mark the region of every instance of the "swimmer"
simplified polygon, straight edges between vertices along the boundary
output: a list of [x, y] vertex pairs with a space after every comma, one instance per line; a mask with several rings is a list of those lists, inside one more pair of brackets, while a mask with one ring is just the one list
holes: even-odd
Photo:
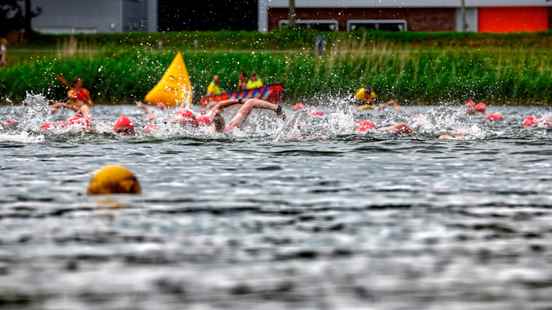
[[466, 108], [466, 114], [472, 115], [475, 114], [479, 113], [481, 114], [485, 114], [487, 109], [487, 106], [485, 102], [483, 102], [475, 103], [471, 98], [465, 101]]
[[220, 79], [218, 75], [214, 75], [212, 80], [207, 89], [207, 95], [210, 96], [218, 96], [226, 92], [221, 88], [221, 83]]
[[[241, 126], [249, 116], [253, 110], [257, 109], [261, 110], [264, 109], [273, 111], [284, 119], [286, 118], [281, 106], [261, 99], [252, 98], [250, 99], [231, 99], [222, 101], [215, 103], [211, 103], [207, 108], [207, 113], [203, 114], [196, 113], [186, 108], [179, 109], [171, 122], [186, 126], [198, 127], [203, 126], [209, 126], [213, 132], [221, 132], [228, 133]], [[235, 115], [227, 125], [222, 113], [224, 109], [235, 105], [242, 105]], [[155, 119], [155, 114], [153, 114], [141, 103], [138, 107], [145, 111], [148, 119], [152, 123]]]
[[[64, 75], [58, 75], [57, 79], [67, 90], [67, 100], [64, 102], [55, 102], [51, 107], [52, 113], [56, 113], [59, 109], [63, 107], [67, 108], [69, 105], [74, 106], [81, 106], [84, 104], [91, 107], [94, 103], [91, 99], [90, 93], [87, 89], [83, 87], [83, 82], [81, 78], [77, 78], [71, 86], [63, 76]], [[75, 108], [69, 108], [74, 109]]]
[[248, 78], [245, 72], [241, 71], [239, 77], [237, 84], [237, 91], [239, 92], [243, 91], [247, 89], [247, 86]]
[[394, 100], [390, 100], [383, 103], [379, 103], [377, 99], [377, 95], [373, 89], [369, 84], [368, 86], [358, 89], [355, 94], [353, 102], [354, 106], [357, 111], [364, 111], [371, 110], [377, 108], [380, 110], [390, 107], [394, 108], [397, 112], [400, 111], [400, 105], [398, 101]]
[[414, 131], [408, 124], [401, 122], [390, 125], [391, 126], [377, 127], [372, 121], [366, 120], [362, 120], [357, 122], [356, 132], [359, 133], [364, 134], [370, 131], [374, 131], [382, 133], [386, 133], [398, 135], [411, 135]]
[[[279, 116], [285, 119], [285, 115], [280, 105], [276, 104], [260, 99], [253, 98], [244, 100], [240, 99], [232, 99], [220, 102], [216, 104], [210, 109], [206, 115], [198, 117], [196, 119], [200, 125], [211, 125], [215, 132], [230, 132], [237, 128], [239, 128], [249, 116], [254, 109], [264, 110], [272, 110]], [[223, 110], [238, 103], [242, 105], [234, 117], [233, 117], [227, 125], [222, 115]]]
[[458, 131], [455, 131], [451, 132], [446, 132], [439, 135], [438, 139], [441, 140], [465, 140], [465, 133]]

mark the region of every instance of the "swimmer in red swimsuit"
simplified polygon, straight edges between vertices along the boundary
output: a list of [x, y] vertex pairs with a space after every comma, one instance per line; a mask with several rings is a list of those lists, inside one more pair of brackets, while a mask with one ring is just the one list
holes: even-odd
[[[93, 101], [91, 99], [90, 93], [87, 89], [83, 87], [83, 82], [81, 78], [76, 79], [72, 86], [68, 83], [66, 79], [61, 75], [56, 78], [67, 90], [67, 100], [64, 102], [55, 102], [51, 107], [52, 113], [56, 112], [63, 107], [68, 108], [74, 110], [80, 107], [84, 104], [90, 107], [93, 105]], [[69, 106], [74, 106], [71, 108], [67, 107]]]
[[71, 88], [63, 76], [59, 75], [57, 79], [68, 89], [67, 96], [67, 100], [53, 103], [51, 107], [51, 112], [56, 113], [61, 108], [66, 108], [75, 112], [75, 114], [66, 120], [58, 122], [45, 122], [41, 127], [44, 131], [52, 127], [52, 126], [65, 127], [76, 125], [82, 126], [83, 128], [90, 129], [92, 125], [91, 118], [91, 109], [93, 102], [91, 99], [89, 91], [83, 87], [83, 81], [78, 77]]

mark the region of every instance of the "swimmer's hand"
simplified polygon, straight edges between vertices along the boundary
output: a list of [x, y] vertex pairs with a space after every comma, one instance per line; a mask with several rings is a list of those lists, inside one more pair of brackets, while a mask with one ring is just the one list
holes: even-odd
[[286, 116], [285, 113], [284, 113], [281, 105], [278, 105], [277, 109], [275, 111], [277, 115], [281, 117], [284, 121], [286, 120]]

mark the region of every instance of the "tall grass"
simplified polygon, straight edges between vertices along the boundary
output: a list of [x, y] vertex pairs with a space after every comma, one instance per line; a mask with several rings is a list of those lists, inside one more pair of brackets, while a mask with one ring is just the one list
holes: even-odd
[[[48, 47], [53, 47], [72, 38], [89, 45], [119, 47], [150, 47], [154, 48], [165, 47], [192, 49], [236, 49], [240, 50], [259, 49], [269, 50], [276, 49], [312, 49], [315, 39], [320, 33], [313, 31], [278, 30], [267, 33], [235, 31], [201, 32], [140, 33], [86, 34], [72, 35], [37, 35], [28, 45], [41, 48]], [[371, 44], [385, 44], [397, 46], [422, 47], [470, 47], [481, 48], [497, 46], [504, 47], [531, 47], [552, 48], [552, 32], [536, 33], [493, 34], [444, 32], [440, 33], [405, 32], [327, 32], [322, 34], [327, 40], [330, 46], [361, 41]]]
[[[223, 87], [231, 90], [241, 70], [248, 72], [256, 71], [265, 82], [284, 82], [289, 99], [307, 98], [317, 94], [349, 94], [360, 85], [371, 84], [376, 88], [381, 97], [429, 103], [445, 100], [461, 100], [467, 97], [474, 97], [497, 102], [526, 103], [552, 103], [552, 51], [544, 49], [485, 49], [481, 50], [453, 49], [403, 49], [387, 48], [381, 45], [370, 49], [366, 45], [361, 53], [358, 48], [337, 47], [329, 51], [327, 56], [321, 58], [312, 56], [310, 52], [281, 53], [228, 51], [186, 52], [185, 57], [194, 86], [196, 97], [203, 94], [212, 75], [217, 74], [224, 78]], [[174, 55], [174, 51], [161, 51], [138, 49], [127, 49], [92, 55], [84, 55], [64, 59], [50, 58], [14, 66], [0, 71], [0, 97], [16, 100], [21, 99], [27, 91], [46, 94], [51, 98], [64, 98], [63, 90], [54, 80], [58, 73], [70, 78], [79, 76], [83, 79], [97, 101], [107, 103], [131, 102], [142, 98], [161, 76]]]

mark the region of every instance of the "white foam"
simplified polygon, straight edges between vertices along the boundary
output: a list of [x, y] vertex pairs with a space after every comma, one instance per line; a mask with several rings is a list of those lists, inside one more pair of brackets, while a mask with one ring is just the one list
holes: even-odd
[[45, 139], [43, 135], [33, 135], [26, 132], [21, 132], [17, 133], [0, 133], [0, 142], [15, 142], [25, 144], [33, 144], [42, 143], [46, 140]]

